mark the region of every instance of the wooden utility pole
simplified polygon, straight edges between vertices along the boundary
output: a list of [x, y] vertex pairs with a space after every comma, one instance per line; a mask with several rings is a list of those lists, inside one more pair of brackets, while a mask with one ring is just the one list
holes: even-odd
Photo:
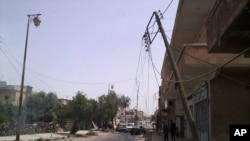
[[138, 119], [139, 121], [138, 114], [138, 102], [139, 90], [139, 86], [138, 84], [137, 93], [137, 98], [136, 109], [136, 113], [135, 120], [137, 126], [138, 124]]
[[164, 42], [168, 55], [170, 63], [173, 69], [173, 71], [176, 81], [178, 84], [178, 88], [180, 96], [187, 119], [189, 124], [193, 139], [193, 141], [199, 141], [199, 137], [196, 129], [194, 120], [187, 102], [185, 90], [183, 85], [181, 81], [180, 75], [178, 69], [174, 60], [174, 57], [171, 49], [167, 40], [167, 36], [166, 35], [158, 14], [157, 12], [152, 13], [155, 15], [156, 19], [156, 21], [159, 27], [159, 31], [161, 32]]

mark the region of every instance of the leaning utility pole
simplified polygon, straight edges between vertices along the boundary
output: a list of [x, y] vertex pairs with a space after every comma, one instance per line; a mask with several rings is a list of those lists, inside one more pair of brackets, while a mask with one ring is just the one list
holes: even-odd
[[[178, 69], [174, 60], [174, 57], [171, 49], [167, 40], [167, 36], [166, 35], [163, 27], [162, 26], [162, 22], [161, 24], [160, 18], [157, 12], [154, 12], [151, 18], [151, 20], [154, 15], [156, 17], [156, 21], [159, 27], [159, 31], [161, 32], [164, 42], [169, 58], [170, 63], [173, 69], [173, 71], [176, 81], [177, 84], [178, 82], [178, 88], [180, 96], [183, 106], [185, 112], [190, 128], [192, 135], [193, 141], [199, 141], [199, 137], [196, 129], [194, 120], [187, 102], [185, 90], [183, 85], [181, 81], [180, 75]], [[151, 44], [152, 42], [149, 37], [149, 43]], [[149, 34], [147, 30], [146, 34]], [[155, 35], [153, 39], [154, 39], [156, 35]], [[148, 36], [150, 35], [145, 35]]]

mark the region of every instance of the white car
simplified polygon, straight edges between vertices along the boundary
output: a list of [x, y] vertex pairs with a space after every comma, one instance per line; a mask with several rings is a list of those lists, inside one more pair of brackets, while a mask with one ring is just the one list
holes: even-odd
[[134, 127], [135, 123], [128, 123], [126, 127], [129, 131]]

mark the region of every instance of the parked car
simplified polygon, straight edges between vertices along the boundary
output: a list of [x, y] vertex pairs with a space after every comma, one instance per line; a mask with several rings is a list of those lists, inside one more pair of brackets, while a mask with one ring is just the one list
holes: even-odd
[[134, 126], [129, 130], [131, 131], [129, 131], [131, 135], [137, 135], [142, 134], [142, 132], [139, 126]]
[[126, 129], [126, 124], [124, 123], [119, 123], [116, 129], [116, 131], [121, 132], [128, 132], [127, 127]]
[[128, 123], [126, 127], [129, 132], [133, 127], [135, 124], [136, 123]]
[[131, 131], [129, 131], [131, 135], [135, 135], [144, 134], [146, 133], [146, 128], [143, 126], [134, 126], [129, 130]]

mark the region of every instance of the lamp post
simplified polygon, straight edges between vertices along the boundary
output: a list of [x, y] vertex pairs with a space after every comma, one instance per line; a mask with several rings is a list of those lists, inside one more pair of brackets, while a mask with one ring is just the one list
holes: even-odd
[[19, 100], [19, 104], [18, 115], [16, 133], [16, 140], [19, 141], [20, 139], [20, 135], [21, 121], [22, 111], [22, 107], [23, 91], [24, 83], [25, 69], [26, 59], [27, 49], [28, 39], [29, 27], [29, 23], [32, 22], [31, 20], [33, 20], [34, 25], [36, 26], [36, 27], [40, 25], [41, 21], [37, 18], [42, 14], [32, 14], [30, 15], [26, 15], [28, 16], [28, 20], [26, 36], [25, 49], [24, 53], [23, 66], [22, 72], [21, 87]]
[[[114, 87], [113, 84], [108, 84], [108, 94], [112, 91]], [[110, 88], [111, 88], [111, 89], [110, 90]]]

